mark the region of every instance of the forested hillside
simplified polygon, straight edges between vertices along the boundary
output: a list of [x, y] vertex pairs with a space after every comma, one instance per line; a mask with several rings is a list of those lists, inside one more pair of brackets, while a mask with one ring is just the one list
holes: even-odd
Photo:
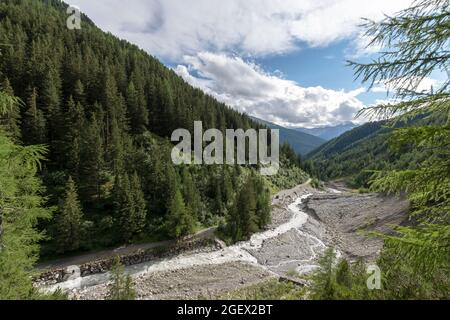
[[[256, 224], [244, 230], [234, 231], [233, 238], [247, 237], [252, 232], [260, 228], [268, 221], [269, 189], [299, 183], [288, 176], [303, 181], [306, 177], [294, 161], [289, 160], [290, 150], [282, 154], [281, 182], [272, 177], [270, 183], [258, 175], [256, 168], [233, 166], [173, 166], [170, 157], [172, 145], [168, 140], [173, 130], [180, 128], [193, 129], [194, 120], [202, 120], [204, 128], [234, 129], [261, 128], [259, 124], [187, 84], [173, 72], [138, 47], [103, 32], [83, 15], [82, 30], [69, 30], [66, 25], [65, 5], [59, 1], [7, 0], [0, 2], [0, 78], [2, 90], [10, 96], [18, 96], [22, 102], [2, 117], [3, 128], [17, 143], [25, 145], [47, 145], [48, 151], [39, 173], [46, 188], [47, 206], [56, 208], [52, 220], [40, 221], [39, 228], [47, 232], [48, 238], [44, 244], [44, 254], [50, 255], [107, 246], [131, 241], [183, 236], [199, 228], [224, 222], [229, 214], [246, 214], [247, 218]], [[235, 211], [240, 205], [236, 194], [243, 191], [251, 198], [251, 205], [245, 213]]]
[[389, 137], [395, 128], [401, 128], [407, 126], [415, 126], [446, 123], [446, 115], [441, 113], [436, 113], [413, 118], [406, 121], [399, 121], [394, 126], [386, 121], [370, 122], [345, 133], [321, 146], [307, 155], [306, 169], [316, 176], [324, 180], [340, 178], [346, 178], [349, 183], [356, 187], [367, 187], [369, 178], [371, 177], [373, 170], [392, 169], [415, 169], [419, 163], [429, 156], [427, 153], [411, 149], [413, 148], [404, 147], [400, 150], [395, 151], [389, 148]]

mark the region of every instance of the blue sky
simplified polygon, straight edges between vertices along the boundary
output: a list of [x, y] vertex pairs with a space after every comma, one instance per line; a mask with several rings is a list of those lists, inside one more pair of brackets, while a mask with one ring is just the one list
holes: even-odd
[[[355, 81], [352, 68], [346, 65], [347, 60], [361, 61], [361, 57], [353, 57], [347, 53], [348, 49], [352, 44], [347, 40], [343, 40], [325, 47], [311, 48], [305, 45], [304, 49], [293, 52], [289, 54], [268, 57], [256, 60], [265, 69], [275, 73], [279, 69], [286, 78], [294, 80], [300, 85], [305, 87], [320, 86], [335, 90], [356, 90], [364, 85], [358, 80]], [[362, 102], [366, 104], [371, 104], [377, 99], [382, 99], [386, 97], [386, 93], [377, 93], [365, 92], [359, 96]]]
[[[71, 4], [79, 6], [99, 27], [139, 46], [162, 61], [192, 85], [198, 87], [238, 110], [287, 127], [313, 127], [338, 124], [354, 120], [354, 116], [360, 109], [387, 99], [385, 87], [380, 83], [371, 92], [367, 92], [367, 86], [353, 79], [353, 71], [344, 64], [347, 59], [362, 61], [372, 58], [380, 48], [366, 48], [367, 40], [359, 26], [362, 16], [376, 20], [410, 6], [412, 0], [385, 0], [371, 1], [347, 0], [135, 0], [124, 2], [120, 0], [72, 0]], [[429, 78], [423, 84], [424, 89], [436, 84], [436, 80]]]

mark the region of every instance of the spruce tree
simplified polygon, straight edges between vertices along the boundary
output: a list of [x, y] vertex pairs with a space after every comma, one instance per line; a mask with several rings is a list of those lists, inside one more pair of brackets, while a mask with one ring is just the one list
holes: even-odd
[[[46, 151], [44, 146], [29, 146], [25, 147], [14, 144], [0, 129], [0, 245], [0, 299], [31, 299], [40, 297], [33, 287], [30, 273], [36, 260], [39, 249], [38, 242], [43, 239], [43, 234], [37, 230], [36, 225], [40, 219], [48, 219], [51, 215], [51, 211], [45, 208], [45, 200], [41, 195], [44, 191], [41, 181], [35, 176]], [[0, 114], [9, 109], [9, 106], [17, 102], [12, 97], [0, 91]]]
[[234, 193], [233, 188], [232, 180], [231, 180], [229, 172], [224, 167], [223, 169], [222, 180], [223, 178], [222, 185], [223, 185], [222, 190], [222, 197], [224, 205], [227, 209], [228, 209], [233, 200]]
[[131, 178], [130, 187], [133, 198], [133, 204], [135, 208], [134, 212], [134, 216], [132, 217], [134, 228], [134, 232], [137, 234], [142, 233], [145, 226], [146, 220], [147, 211], [145, 199], [140, 179], [137, 173], [135, 171]]
[[83, 214], [80, 202], [79, 201], [75, 183], [71, 176], [69, 178], [66, 185], [66, 193], [59, 206], [59, 213], [56, 217], [56, 227], [55, 242], [58, 248], [58, 252], [61, 253], [78, 250], [80, 248], [83, 238], [84, 233], [83, 226]]
[[[20, 130], [21, 118], [19, 105], [18, 103], [14, 103], [9, 106], [9, 110], [0, 116], [0, 126], [8, 136], [16, 142], [19, 142], [21, 137], [21, 128]], [[14, 97], [14, 91], [7, 77], [0, 86], [0, 90], [10, 97]]]
[[136, 173], [131, 178], [126, 174], [116, 176], [113, 197], [114, 195], [114, 202], [116, 214], [118, 220], [121, 239], [126, 242], [130, 242], [134, 236], [138, 235], [142, 232], [145, 225], [146, 217], [146, 206], [139, 179]]
[[186, 206], [187, 206], [194, 217], [200, 217], [201, 205], [201, 200], [199, 192], [193, 180], [191, 175], [186, 167], [182, 171], [182, 178], [183, 196], [186, 202]]
[[233, 242], [239, 241], [239, 240], [243, 239], [242, 233], [241, 222], [241, 217], [238, 211], [237, 206], [237, 198], [235, 201], [228, 212], [227, 217], [226, 225], [224, 230], [226, 235], [230, 237]]
[[123, 131], [128, 128], [128, 122], [126, 115], [125, 102], [122, 95], [118, 90], [117, 83], [110, 69], [108, 67], [105, 71], [103, 89], [102, 104], [105, 109], [106, 132], [105, 141], [108, 161], [114, 161], [114, 154], [118, 152], [120, 145]]
[[194, 231], [195, 223], [191, 213], [188, 209], [185, 204], [180, 190], [176, 188], [169, 205], [168, 212], [166, 220], [166, 229], [169, 236], [177, 239], [190, 234]]
[[213, 197], [213, 209], [215, 213], [219, 215], [223, 215], [224, 211], [223, 200], [222, 190], [221, 183], [221, 179], [217, 177], [213, 177], [212, 179], [213, 183], [213, 188], [214, 192]]
[[86, 103], [86, 98], [85, 89], [83, 84], [79, 78], [75, 83], [73, 91], [73, 98], [76, 103], [80, 103], [81, 105], [85, 105]]
[[271, 208], [270, 204], [271, 200], [270, 197], [270, 193], [264, 182], [264, 180], [255, 176], [253, 178], [255, 186], [256, 198], [256, 213], [258, 221], [258, 226], [261, 230], [263, 228], [271, 222]]
[[170, 194], [168, 194], [167, 186], [166, 181], [170, 174], [174, 174], [173, 170], [169, 171], [166, 176], [166, 171], [159, 157], [153, 157], [149, 160], [150, 164], [150, 167], [148, 171], [148, 179], [145, 184], [146, 188], [146, 198], [149, 205], [152, 213], [158, 216], [163, 216], [166, 212], [167, 205]]
[[111, 271], [111, 283], [109, 284], [108, 293], [106, 298], [109, 300], [136, 300], [136, 292], [134, 288], [133, 282], [130, 275], [125, 275], [124, 268], [121, 262], [120, 257], [117, 256], [114, 260]]
[[61, 81], [57, 71], [52, 65], [47, 72], [43, 80], [43, 86], [41, 98], [42, 104], [42, 108], [47, 115], [48, 122], [51, 127], [50, 134], [50, 139], [54, 139], [58, 142], [62, 134], [63, 127], [62, 125], [63, 123], [60, 96], [61, 98], [61, 85], [60, 83]]
[[43, 78], [42, 90], [40, 99], [43, 112], [44, 112], [47, 122], [47, 137], [50, 143], [50, 158], [53, 166], [59, 169], [64, 169], [63, 162], [64, 164], [64, 136], [65, 124], [61, 102], [61, 81], [58, 72], [54, 66], [50, 66], [48, 72]]
[[130, 122], [131, 124], [131, 132], [135, 134], [140, 134], [144, 132], [148, 124], [148, 117], [147, 104], [144, 96], [142, 92], [137, 90], [133, 82], [130, 82], [127, 89], [127, 104]]
[[43, 112], [38, 108], [37, 101], [38, 96], [36, 88], [33, 88], [29, 97], [27, 101], [27, 106], [28, 108], [25, 114], [23, 121], [23, 139], [26, 144], [40, 144], [46, 142], [46, 121]]
[[151, 119], [152, 127], [159, 135], [164, 136], [170, 136], [172, 132], [173, 126], [171, 122], [171, 116], [174, 112], [174, 98], [172, 88], [170, 83], [166, 79], [158, 83], [156, 93], [153, 98], [152, 106], [154, 107], [150, 119]]
[[259, 230], [257, 211], [257, 201], [256, 203], [257, 196], [255, 192], [253, 177], [249, 176], [237, 194], [233, 205], [227, 217], [227, 230], [234, 242], [246, 239], [248, 239], [251, 235]]
[[251, 234], [259, 230], [258, 223], [258, 219], [256, 209], [256, 195], [253, 182], [251, 176], [244, 185], [238, 197], [237, 210], [241, 216], [242, 228], [242, 233], [244, 238], [249, 238]]
[[351, 283], [352, 285], [350, 266], [347, 260], [345, 259], [340, 259], [336, 267], [336, 283], [340, 285], [349, 288], [351, 288]]
[[336, 298], [336, 294], [337, 288], [335, 275], [334, 268], [336, 258], [336, 254], [333, 248], [328, 248], [320, 258], [318, 262], [319, 267], [312, 276], [312, 284], [310, 290], [310, 297], [314, 300], [332, 300]]
[[111, 125], [109, 143], [107, 151], [107, 156], [109, 164], [110, 170], [116, 174], [124, 173], [125, 167], [125, 147], [124, 134], [121, 130], [117, 121], [114, 118]]
[[101, 181], [100, 177], [103, 166], [103, 146], [99, 122], [95, 114], [90, 118], [92, 119], [85, 124], [83, 132], [80, 154], [80, 191], [83, 196], [83, 200], [87, 202], [93, 202], [97, 200], [100, 194], [100, 185]]
[[64, 139], [65, 145], [64, 149], [65, 151], [66, 164], [67, 168], [77, 181], [79, 180], [82, 141], [83, 136], [82, 131], [85, 126], [85, 121], [84, 108], [79, 102], [75, 102], [71, 96], [67, 103], [67, 111], [65, 117], [65, 135]]

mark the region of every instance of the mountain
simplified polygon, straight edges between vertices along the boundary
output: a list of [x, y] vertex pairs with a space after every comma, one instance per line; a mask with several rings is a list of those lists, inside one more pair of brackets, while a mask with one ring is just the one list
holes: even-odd
[[287, 142], [293, 148], [296, 153], [301, 155], [305, 155], [312, 151], [327, 141], [323, 139], [310, 134], [283, 127], [270, 122], [265, 121], [254, 117], [250, 117], [255, 121], [260, 123], [272, 129], [278, 129], [280, 133], [280, 142], [282, 143]]
[[322, 127], [312, 128], [295, 128], [294, 130], [306, 133], [315, 136], [319, 137], [327, 141], [337, 137], [346, 132], [353, 129], [359, 125], [349, 122], [344, 124], [333, 126]]
[[[306, 157], [308, 170], [324, 180], [340, 178], [347, 178], [348, 181], [355, 186], [366, 186], [371, 175], [370, 170], [379, 170], [387, 168], [414, 169], [418, 163], [430, 155], [406, 148], [403, 148], [400, 153], [393, 152], [388, 146], [388, 138], [393, 129], [386, 120], [385, 121], [370, 122], [355, 128], [326, 143], [309, 153]], [[413, 118], [407, 123], [397, 123], [393, 128], [407, 126], [436, 124], [445, 122], [446, 116], [438, 114], [433, 114], [426, 116]]]

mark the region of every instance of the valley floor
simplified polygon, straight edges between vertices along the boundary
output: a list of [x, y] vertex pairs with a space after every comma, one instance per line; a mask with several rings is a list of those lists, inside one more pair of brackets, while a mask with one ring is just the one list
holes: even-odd
[[[293, 279], [297, 275], [307, 274], [316, 267], [316, 260], [326, 247], [335, 247], [339, 253], [353, 259], [361, 257], [366, 260], [374, 260], [382, 245], [381, 240], [364, 235], [363, 231], [372, 231], [389, 232], [389, 225], [405, 223], [408, 202], [397, 198], [385, 197], [375, 194], [356, 194], [329, 188], [324, 191], [315, 190], [307, 183], [279, 193], [273, 199], [273, 222], [266, 231], [254, 235], [250, 240], [220, 249], [191, 252], [186, 252], [176, 256], [156, 261], [152, 261], [126, 267], [126, 272], [132, 275], [136, 284], [137, 295], [139, 299], [206, 299], [222, 296], [234, 290], [281, 277]], [[107, 291], [108, 273], [102, 273], [79, 278], [46, 287], [46, 291], [60, 287], [69, 292], [69, 296], [74, 299], [104, 299]]]

